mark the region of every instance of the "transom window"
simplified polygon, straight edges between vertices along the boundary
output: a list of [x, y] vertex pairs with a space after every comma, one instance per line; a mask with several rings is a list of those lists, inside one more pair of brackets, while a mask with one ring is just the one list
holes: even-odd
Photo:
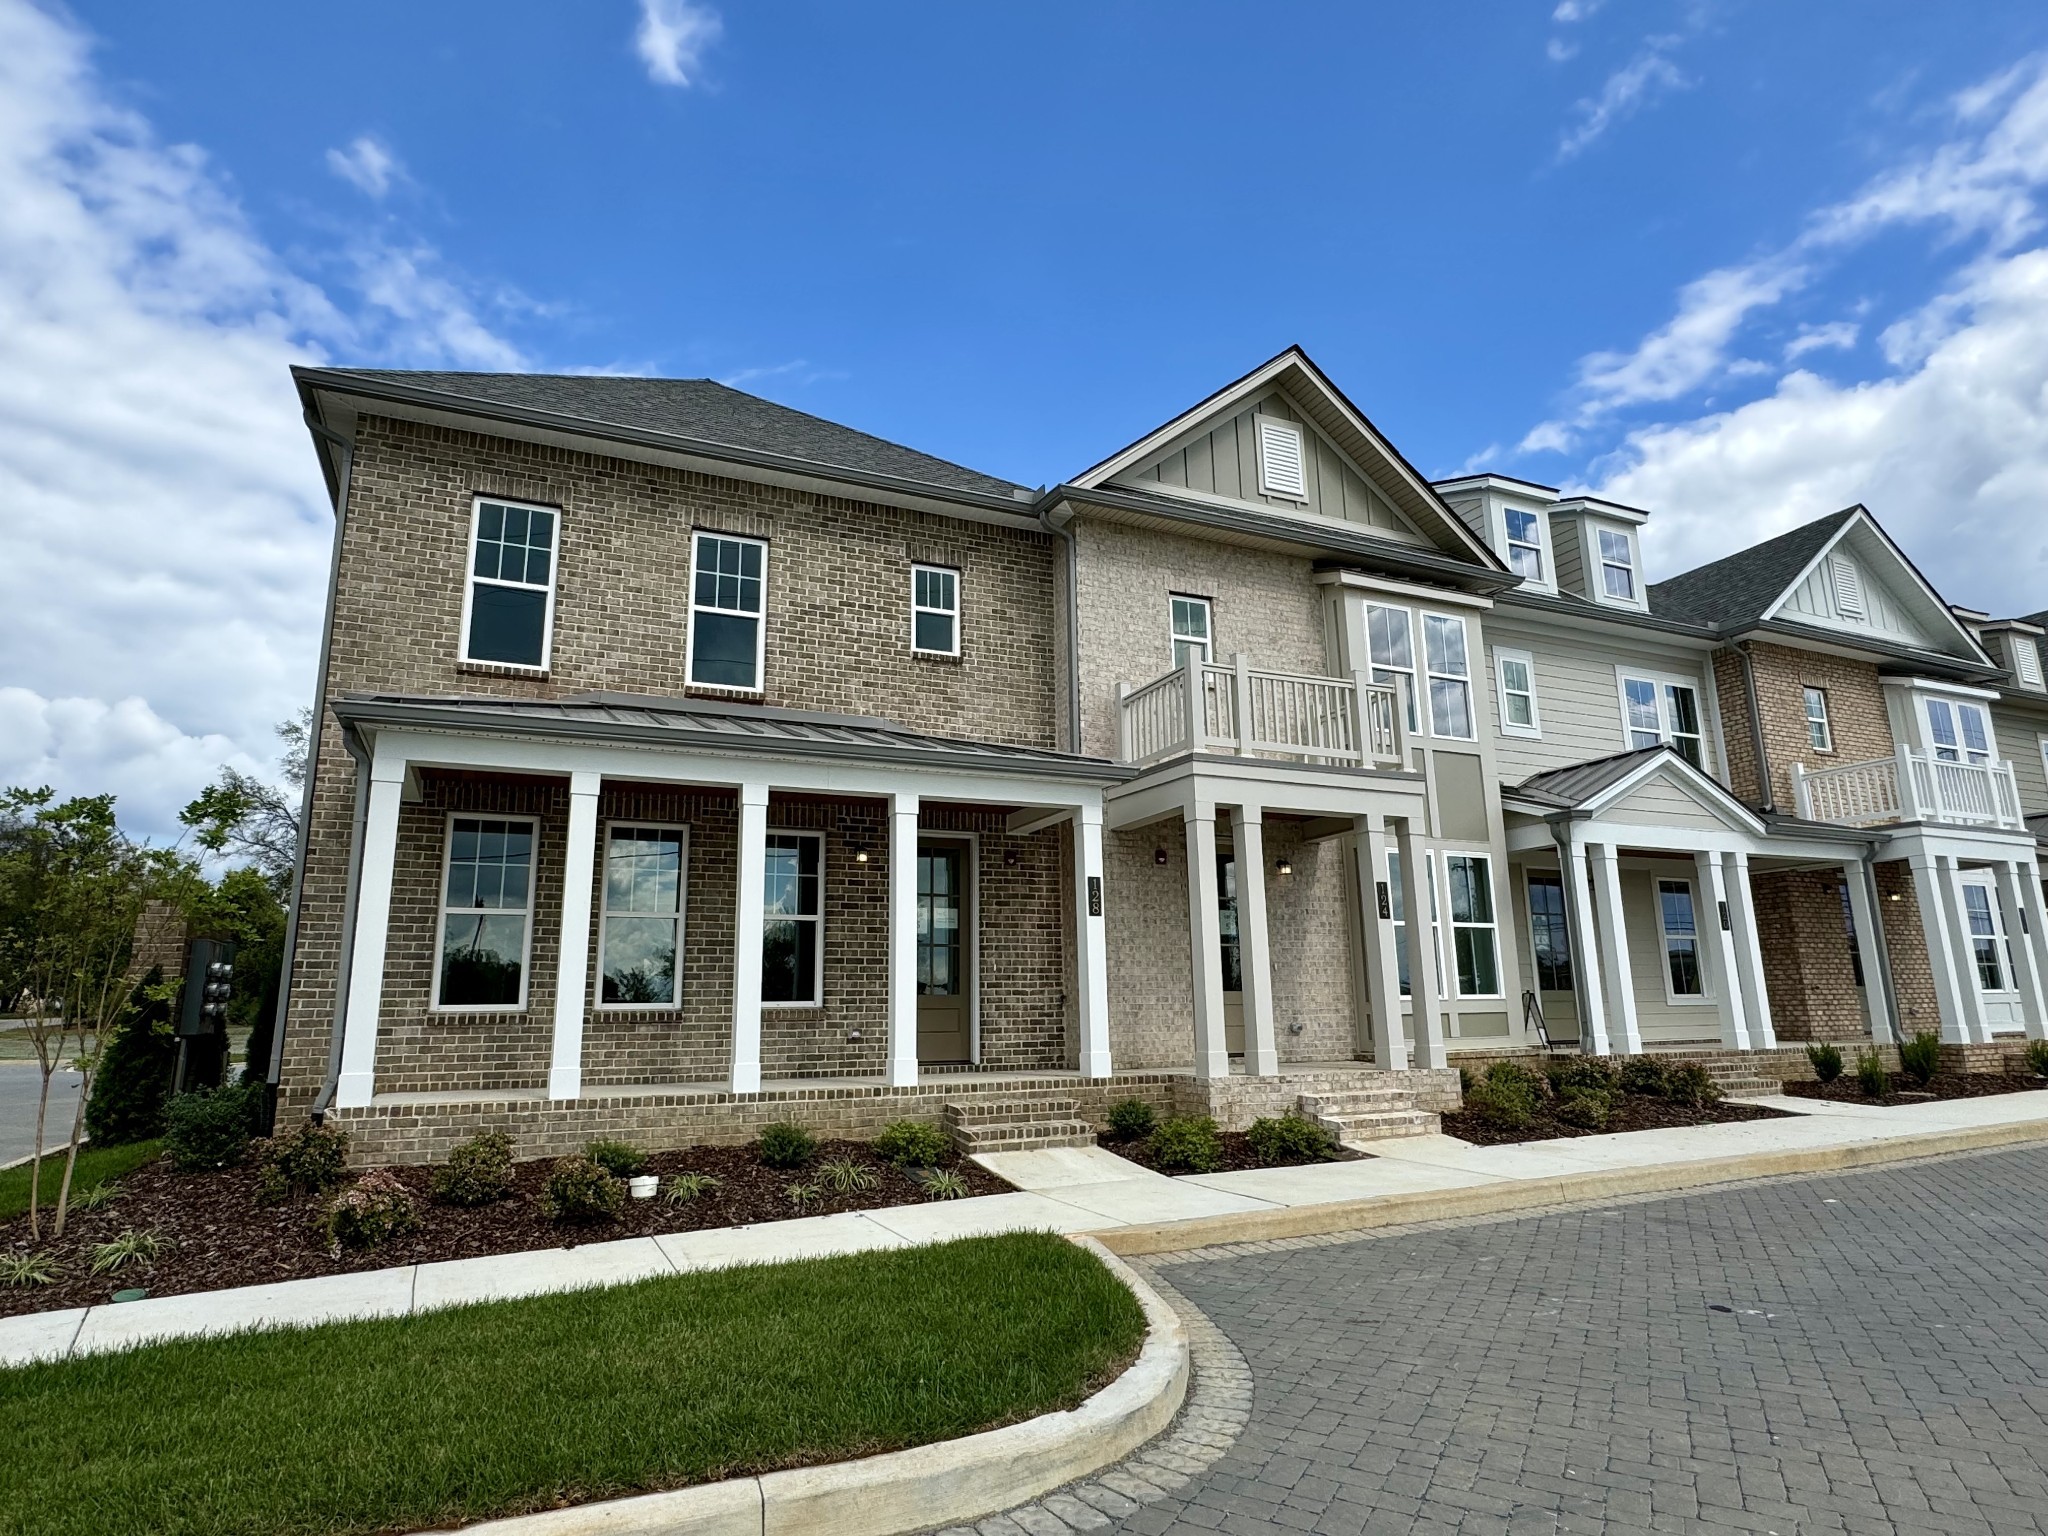
[[1423, 616], [1426, 661], [1428, 670], [1432, 735], [1469, 740], [1475, 736], [1465, 626], [1463, 618], [1426, 612]]
[[530, 922], [535, 823], [529, 819], [453, 816], [449, 820], [435, 1005], [445, 1009], [516, 1009], [524, 1004]]
[[1539, 513], [1508, 508], [1504, 514], [1509, 566], [1515, 573], [1529, 580], [1540, 582], [1545, 580], [1542, 527]]
[[1418, 728], [1410, 612], [1406, 608], [1368, 603], [1366, 610], [1368, 651], [1374, 683], [1398, 687], [1405, 705], [1408, 731], [1413, 732]]
[[479, 498], [473, 510], [472, 551], [464, 630], [463, 661], [542, 669], [549, 663], [558, 515], [553, 509]]
[[692, 685], [752, 692], [761, 692], [764, 655], [764, 608], [767, 547], [763, 541], [698, 532], [693, 538], [693, 569], [690, 612], [689, 680]]
[[1198, 655], [1202, 661], [1210, 660], [1212, 652], [1211, 605], [1207, 598], [1175, 595], [1170, 598], [1170, 627], [1173, 663], [1176, 668], [1183, 666], [1190, 655]]
[[1490, 860], [1479, 854], [1446, 853], [1446, 867], [1458, 996], [1463, 997], [1499, 996], [1500, 990], [1495, 910], [1490, 877]]
[[822, 835], [815, 833], [773, 833], [766, 837], [762, 993], [764, 1003], [788, 1006], [814, 1006], [822, 1001]]
[[1818, 687], [1807, 686], [1803, 688], [1804, 710], [1810, 746], [1817, 752], [1832, 753], [1833, 747], [1826, 690]]
[[1706, 994], [1700, 960], [1698, 927], [1692, 884], [1684, 880], [1659, 879], [1657, 883], [1659, 925], [1666, 961], [1666, 986], [1673, 999], [1704, 998]]
[[1627, 746], [1632, 750], [1667, 744], [1694, 766], [1704, 769], [1703, 739], [1697, 690], [1693, 685], [1652, 677], [1622, 675], [1621, 686]]
[[1636, 578], [1632, 542], [1627, 534], [1608, 529], [1597, 529], [1597, 538], [1604, 592], [1608, 598], [1631, 602], [1636, 600]]
[[912, 628], [913, 650], [926, 654], [954, 656], [960, 655], [960, 626], [959, 576], [956, 571], [944, 567], [914, 566], [912, 573]]
[[1930, 745], [1934, 756], [1943, 760], [1980, 764], [1988, 762], [1991, 756], [1991, 740], [1987, 714], [1978, 704], [1930, 697], [1924, 701]]
[[1528, 877], [1528, 893], [1531, 921], [1531, 937], [1539, 991], [1565, 992], [1573, 989], [1571, 949], [1562, 874], [1533, 872]]
[[600, 943], [600, 1002], [607, 1007], [673, 1007], [679, 1002], [687, 838], [686, 828], [613, 826], [608, 831]]
[[1495, 661], [1499, 698], [1501, 730], [1506, 734], [1533, 737], [1540, 737], [1540, 725], [1533, 673], [1533, 659], [1527, 651], [1495, 648]]

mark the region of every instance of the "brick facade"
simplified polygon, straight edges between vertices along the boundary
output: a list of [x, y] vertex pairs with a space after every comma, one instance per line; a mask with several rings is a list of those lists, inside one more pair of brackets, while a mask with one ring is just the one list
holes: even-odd
[[[1797, 812], [1790, 767], [1797, 762], [1808, 770], [1891, 757], [1896, 749], [1876, 664], [1753, 641], [1746, 646], [1754, 674], [1758, 708], [1776, 808], [1787, 813]], [[1741, 660], [1733, 650], [1718, 652], [1714, 659], [1718, 705], [1723, 723], [1730, 788], [1750, 804], [1761, 804], [1760, 780]], [[1826, 691], [1833, 750], [1825, 753], [1813, 748], [1806, 719], [1804, 688], [1818, 687]]]
[[1852, 946], [1843, 913], [1840, 872], [1752, 872], [1751, 880], [1773, 1026], [1779, 1039], [1789, 1041], [1853, 1041], [1870, 1036], [1857, 989]]
[[1874, 863], [1881, 918], [1889, 958], [1890, 978], [1901, 1027], [1907, 1036], [1939, 1028], [1939, 1014], [1931, 961], [1923, 928], [1912, 869], [1904, 859]]

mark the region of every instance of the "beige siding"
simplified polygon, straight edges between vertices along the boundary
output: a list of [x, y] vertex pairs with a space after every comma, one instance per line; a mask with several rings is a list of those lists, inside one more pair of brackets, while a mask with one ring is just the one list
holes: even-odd
[[1707, 830], [1722, 830], [1726, 824], [1694, 797], [1660, 776], [1644, 783], [1617, 804], [1601, 812], [1601, 819], [1641, 825], [1686, 827]]
[[2023, 813], [2030, 816], [2048, 814], [2048, 768], [2044, 768], [2041, 739], [2048, 731], [2048, 716], [1995, 707], [1992, 716], [1998, 754], [2012, 761]]
[[[1813, 570], [1785, 601], [1784, 617], [1913, 645], [1943, 648], [1946, 637], [1932, 637], [1910, 615], [1906, 601], [1875, 562], [1849, 550], [1846, 540]], [[1854, 567], [1863, 600], [1863, 615], [1844, 614], [1839, 608], [1830, 563], [1843, 562]], [[1892, 564], [1887, 555], [1883, 564]]]
[[[1661, 862], [1653, 869], [1624, 869], [1619, 873], [1639, 1031], [1646, 1045], [1687, 1041], [1718, 1041], [1720, 1033], [1719, 1012], [1711, 1002], [1678, 1005], [1667, 1001], [1663, 942], [1659, 931], [1654, 882], [1659, 878], [1697, 881], [1691, 860]], [[1695, 889], [1696, 916], [1704, 928], [1706, 913]]]
[[1549, 521], [1556, 581], [1560, 591], [1586, 596], [1585, 575], [1585, 560], [1582, 547], [1579, 521], [1575, 517], [1553, 516]]
[[[1698, 687], [1703, 729], [1707, 728], [1708, 690], [1703, 657], [1630, 639], [1625, 653], [1603, 637], [1552, 632], [1520, 625], [1504, 611], [1496, 611], [1486, 622], [1486, 699], [1480, 703], [1496, 730], [1495, 757], [1503, 783], [1516, 784], [1533, 774], [1619, 753], [1627, 749], [1615, 665], [1624, 659], [1648, 673], [1691, 680]], [[1542, 739], [1499, 734], [1499, 699], [1493, 647], [1527, 650], [1533, 657]], [[1704, 749], [1709, 771], [1719, 776], [1710, 729]]]

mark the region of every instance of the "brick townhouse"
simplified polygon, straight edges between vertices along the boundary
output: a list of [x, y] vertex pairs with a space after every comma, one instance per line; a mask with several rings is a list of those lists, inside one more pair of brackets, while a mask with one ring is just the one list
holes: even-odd
[[[531, 1155], [611, 1132], [657, 1144], [742, 1137], [775, 1118], [857, 1133], [909, 1114], [1037, 1140], [1076, 1134], [1133, 1094], [1235, 1123], [1309, 1099], [1363, 1134], [1455, 1101], [1457, 1061], [1546, 1048], [1726, 1053], [1796, 1071], [1782, 1041], [1892, 1039], [1925, 1027], [1980, 1055], [2043, 1027], [2048, 928], [2029, 813], [2048, 815], [2043, 624], [1952, 611], [1861, 507], [1654, 586], [1641, 564], [1642, 511], [1490, 474], [1429, 483], [1299, 349], [1290, 350], [1050, 490], [1022, 487], [705, 381], [301, 369], [294, 373], [337, 515], [306, 837], [274, 1067], [282, 1122], [317, 1114], [350, 1128], [365, 1158], [431, 1158], [481, 1127], [509, 1129]], [[1999, 752], [2032, 733], [2023, 769]]]

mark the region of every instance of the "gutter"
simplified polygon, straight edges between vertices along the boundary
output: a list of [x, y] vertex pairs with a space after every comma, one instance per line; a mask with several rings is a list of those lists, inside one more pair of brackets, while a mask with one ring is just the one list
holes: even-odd
[[1776, 814], [1778, 810], [1775, 802], [1772, 771], [1761, 721], [1759, 698], [1749, 641], [1736, 643], [1733, 648], [1741, 664], [1747, 711], [1754, 750], [1758, 761], [1760, 797], [1760, 809], [1767, 814]]
[[1071, 527], [1071, 516], [1065, 524], [1055, 524], [1052, 519], [1054, 505], [1045, 505], [1038, 514], [1039, 525], [1047, 532], [1062, 540], [1066, 548], [1067, 646], [1069, 737], [1068, 750], [1078, 755], [1081, 750], [1082, 716], [1080, 696], [1078, 627], [1079, 619], [1078, 594], [1078, 558], [1077, 539]]
[[356, 764], [355, 808], [352, 823], [337, 968], [334, 1020], [331, 1028], [328, 1068], [309, 1113], [314, 1124], [321, 1124], [337, 1090], [342, 1061], [352, 957], [355, 934], [371, 760], [353, 727], [343, 724], [340, 741]]

